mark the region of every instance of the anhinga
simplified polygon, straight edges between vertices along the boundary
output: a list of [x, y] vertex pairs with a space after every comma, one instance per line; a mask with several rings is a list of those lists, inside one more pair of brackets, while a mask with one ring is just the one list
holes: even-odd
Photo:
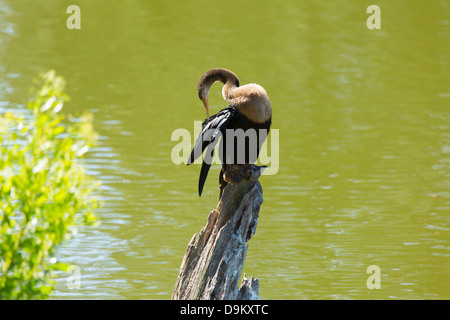
[[[198, 191], [200, 197], [211, 164], [214, 148], [220, 136], [222, 137], [220, 148], [220, 158], [222, 162], [222, 169], [219, 176], [220, 196], [226, 184], [223, 174], [235, 181], [239, 181], [241, 177], [245, 177], [245, 166], [256, 161], [261, 147], [267, 136], [271, 123], [272, 113], [270, 100], [264, 88], [256, 84], [250, 84], [239, 86], [239, 80], [233, 72], [222, 68], [214, 68], [203, 74], [198, 83], [198, 95], [205, 107], [208, 118], [202, 123], [202, 130], [195, 144], [188, 161], [188, 165], [203, 154], [204, 150], [208, 147], [204, 157], [200, 173]], [[224, 84], [222, 92], [224, 98], [230, 105], [210, 118], [209, 113], [208, 94], [211, 87], [217, 80]], [[244, 133], [244, 139], [240, 139], [235, 132]], [[252, 139], [252, 134], [257, 139]], [[232, 136], [227, 135], [231, 131]]]

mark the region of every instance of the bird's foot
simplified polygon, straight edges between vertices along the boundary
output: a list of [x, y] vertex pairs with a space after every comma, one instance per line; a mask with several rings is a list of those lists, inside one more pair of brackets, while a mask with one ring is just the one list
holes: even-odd
[[249, 164], [244, 164], [246, 165], [239, 164], [241, 165], [228, 165], [226, 170], [224, 173], [224, 180], [227, 182], [236, 183], [240, 182], [243, 178], [247, 180], [251, 178], [252, 172], [251, 168]]

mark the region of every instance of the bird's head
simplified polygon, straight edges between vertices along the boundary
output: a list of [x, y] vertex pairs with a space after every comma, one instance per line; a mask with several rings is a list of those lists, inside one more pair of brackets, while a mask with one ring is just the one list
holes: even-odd
[[208, 99], [209, 89], [211, 89], [203, 84], [205, 83], [201, 84], [200, 84], [198, 88], [198, 94], [200, 99], [203, 103], [206, 111], [207, 117], [209, 120], [209, 106]]
[[221, 81], [224, 85], [225, 83], [224, 90], [228, 90], [239, 86], [239, 81], [236, 75], [232, 72], [226, 69], [220, 68], [215, 68], [208, 71], [202, 75], [198, 83], [198, 95], [200, 99], [203, 103], [205, 108], [208, 119], [209, 119], [209, 110], [208, 97], [209, 91], [212, 85], [217, 81]]

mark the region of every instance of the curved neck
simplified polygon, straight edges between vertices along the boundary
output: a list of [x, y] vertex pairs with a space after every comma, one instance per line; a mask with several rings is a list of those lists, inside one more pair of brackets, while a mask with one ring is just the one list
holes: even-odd
[[202, 100], [208, 97], [208, 94], [211, 87], [216, 81], [221, 81], [224, 85], [223, 91], [224, 97], [227, 97], [232, 90], [239, 86], [239, 81], [237, 77], [234, 73], [229, 70], [221, 68], [216, 68], [208, 71], [201, 77], [198, 83], [198, 94], [200, 99]]

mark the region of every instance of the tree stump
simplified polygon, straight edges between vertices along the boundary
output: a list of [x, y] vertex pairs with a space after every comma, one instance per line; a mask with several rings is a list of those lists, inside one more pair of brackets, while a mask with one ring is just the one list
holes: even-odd
[[172, 300], [259, 300], [259, 281], [254, 278], [248, 279], [244, 276], [239, 290], [238, 283], [242, 270], [248, 246], [246, 244], [255, 233], [261, 205], [263, 201], [262, 196], [262, 188], [258, 180], [264, 168], [254, 165], [250, 165], [251, 176], [248, 180], [243, 179], [238, 183], [228, 183], [224, 189], [223, 194], [216, 208], [210, 212], [206, 226], [197, 234], [193, 236], [187, 247], [172, 296]]

